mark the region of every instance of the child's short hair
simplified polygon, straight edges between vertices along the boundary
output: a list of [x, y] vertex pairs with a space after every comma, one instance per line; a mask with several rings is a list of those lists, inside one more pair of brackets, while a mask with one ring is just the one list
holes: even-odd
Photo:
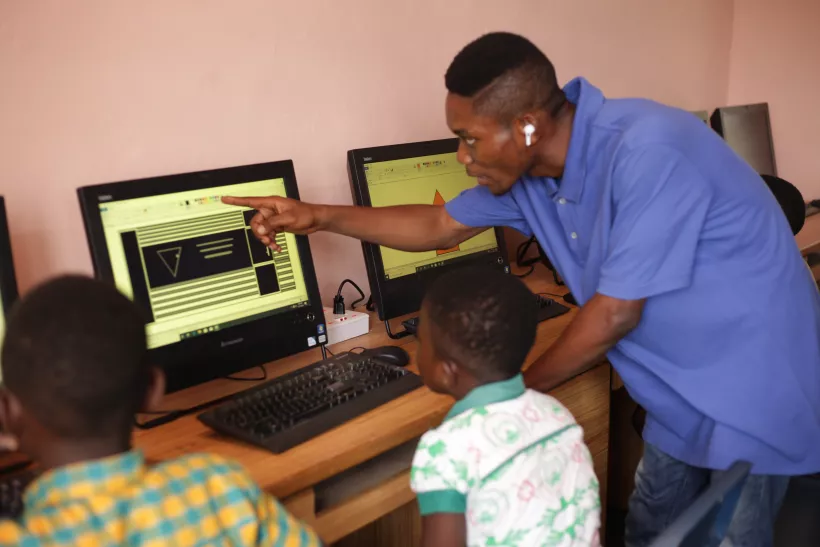
[[111, 286], [81, 276], [66, 276], [48, 282], [34, 289], [14, 307], [10, 315], [2, 351], [3, 382], [21, 401], [24, 407], [53, 433], [68, 438], [94, 438], [129, 433], [134, 415], [142, 404], [150, 374], [147, 353], [144, 318], [135, 305]]
[[537, 324], [537, 312], [533, 295], [520, 279], [496, 270], [480, 268], [462, 268], [441, 277], [435, 281], [427, 292], [424, 302], [427, 320], [432, 322], [432, 342], [436, 352], [442, 357], [450, 359], [474, 373], [478, 379], [486, 381], [511, 378], [520, 372], [527, 355], [534, 342]]

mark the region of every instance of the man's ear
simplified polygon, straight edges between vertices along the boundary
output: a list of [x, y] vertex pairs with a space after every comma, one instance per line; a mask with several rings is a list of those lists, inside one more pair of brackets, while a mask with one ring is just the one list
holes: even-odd
[[21, 433], [23, 421], [23, 408], [18, 397], [5, 388], [0, 388], [0, 450], [14, 451], [18, 449], [18, 443]]
[[539, 121], [533, 113], [526, 113], [513, 122], [515, 138], [518, 143], [530, 147], [540, 140], [541, 134]]
[[141, 411], [154, 411], [158, 410], [166, 389], [166, 380], [164, 372], [158, 367], [151, 367], [150, 376]]

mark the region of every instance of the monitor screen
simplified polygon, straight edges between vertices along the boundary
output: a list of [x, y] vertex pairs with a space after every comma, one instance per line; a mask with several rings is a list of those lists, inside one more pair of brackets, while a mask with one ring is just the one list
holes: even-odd
[[[426, 204], [443, 205], [465, 190], [475, 186], [475, 179], [467, 176], [464, 166], [459, 164], [454, 153], [449, 153], [369, 163], [363, 165], [372, 207], [414, 204]], [[413, 274], [420, 270], [441, 265], [446, 261], [458, 259], [474, 253], [498, 250], [498, 243], [494, 230], [488, 230], [454, 248], [418, 253], [404, 252], [380, 246], [379, 251], [382, 259], [386, 280]]]
[[[118, 289], [141, 306], [147, 317], [146, 331], [149, 349], [167, 357], [166, 367], [180, 369], [195, 356], [209, 361], [214, 373], [230, 374], [241, 359], [244, 346], [255, 346], [265, 360], [247, 364], [251, 366], [294, 352], [325, 343], [320, 300], [307, 239], [283, 233], [276, 238], [283, 251], [275, 253], [256, 240], [248, 227], [255, 211], [222, 204], [221, 196], [277, 195], [297, 198], [291, 162], [267, 164], [84, 188], [79, 190], [97, 274], [114, 282]], [[197, 370], [178, 370], [190, 380], [202, 377]], [[225, 350], [206, 356], [206, 351]], [[226, 362], [219, 363], [221, 352]]]
[[258, 241], [249, 231], [249, 221], [255, 212], [221, 204], [220, 196], [286, 195], [283, 178], [269, 180], [253, 182], [102, 203], [98, 205], [115, 283], [122, 292], [143, 305], [150, 317], [147, 334], [149, 348], [159, 347], [205, 333], [213, 332], [283, 310], [308, 305], [309, 300], [294, 235], [281, 233], [277, 242], [282, 243], [282, 253], [274, 253]]
[[[5, 334], [6, 317], [11, 306], [18, 297], [18, 291], [11, 249], [9, 232], [4, 198], [0, 195], [0, 348], [2, 348], [2, 344]], [[2, 381], [2, 370], [0, 370], [0, 381]]]
[[[457, 160], [458, 139], [443, 140], [378, 147], [348, 151], [348, 166], [352, 192], [357, 205], [377, 207], [420, 204], [443, 205], [464, 191], [477, 185], [475, 179], [468, 176], [464, 167]], [[490, 229], [452, 248], [410, 253], [370, 244], [363, 246], [372, 295], [381, 319], [386, 320], [417, 311], [426, 286], [441, 273], [457, 267], [488, 265], [509, 271], [501, 229]]]
[[777, 176], [773, 144], [770, 125], [768, 105], [762, 102], [761, 104], [747, 105], [720, 108], [715, 111], [711, 118], [712, 126], [726, 141], [729, 146], [759, 173]]

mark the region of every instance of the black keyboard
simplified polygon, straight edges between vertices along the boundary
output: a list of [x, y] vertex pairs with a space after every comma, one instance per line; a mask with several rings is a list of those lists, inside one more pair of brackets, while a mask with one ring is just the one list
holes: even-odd
[[539, 322], [541, 322], [564, 314], [569, 312], [569, 308], [546, 296], [536, 294], [535, 297], [536, 304], [538, 307], [538, 312], [537, 317]]
[[277, 453], [283, 452], [422, 386], [423, 382], [418, 375], [378, 357], [378, 350], [367, 350], [360, 354], [346, 353], [321, 361], [238, 394], [227, 402], [198, 416], [200, 421], [217, 431]]
[[[568, 312], [569, 308], [546, 296], [535, 294], [534, 297], [536, 306], [538, 307], [537, 316], [538, 322], [542, 322], [549, 319], [562, 315]], [[417, 334], [419, 323], [419, 317], [413, 317], [402, 322], [402, 324], [406, 331], [413, 335]]]
[[12, 476], [0, 478], [0, 519], [6, 518], [15, 519], [21, 516], [23, 511], [23, 493], [28, 485], [38, 476], [34, 471], [25, 471]]

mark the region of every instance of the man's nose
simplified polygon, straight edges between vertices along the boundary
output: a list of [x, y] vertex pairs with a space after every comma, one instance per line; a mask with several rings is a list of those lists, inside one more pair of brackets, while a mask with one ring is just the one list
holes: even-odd
[[462, 165], [467, 165], [472, 164], [473, 160], [469, 150], [467, 146], [464, 142], [460, 140], [457, 153], [457, 159]]

